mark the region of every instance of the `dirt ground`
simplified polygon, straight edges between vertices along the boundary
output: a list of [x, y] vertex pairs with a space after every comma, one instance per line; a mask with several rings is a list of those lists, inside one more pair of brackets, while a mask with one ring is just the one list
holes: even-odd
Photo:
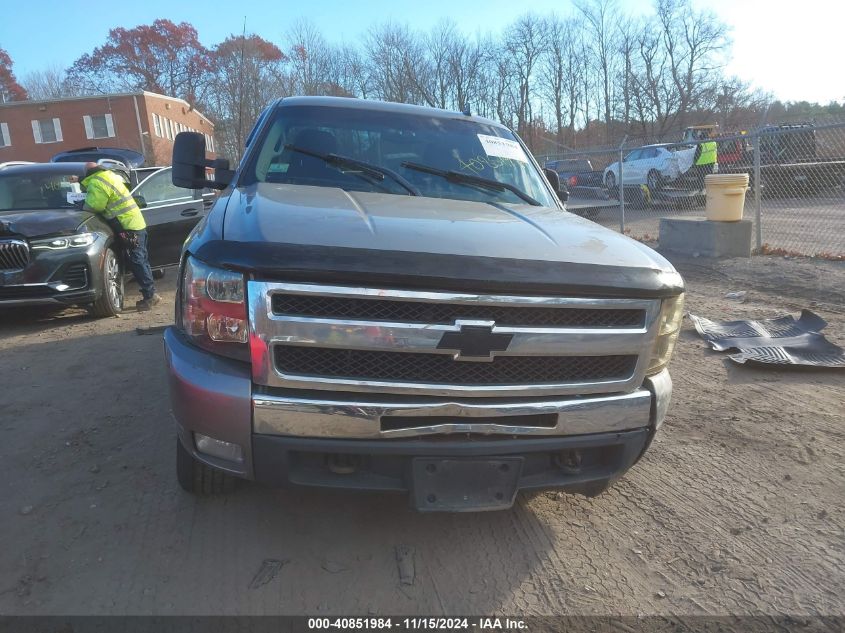
[[[814, 256], [845, 258], [845, 214], [841, 213], [845, 205], [845, 186], [808, 197], [764, 197], [762, 203], [762, 243], [773, 249], [782, 249], [789, 253]], [[661, 217], [699, 217], [704, 215], [703, 204], [690, 201], [686, 210], [673, 203], [656, 204], [653, 208], [645, 209], [638, 208], [628, 202], [625, 212], [625, 223], [628, 234], [639, 239], [657, 239]], [[595, 221], [609, 228], [619, 231], [620, 211], [618, 206], [606, 207], [596, 211]], [[752, 196], [747, 196], [743, 218], [756, 222]]]
[[[709, 350], [686, 321], [671, 368], [676, 387], [669, 418], [647, 456], [622, 480], [596, 500], [550, 493], [521, 499], [511, 512], [421, 515], [408, 510], [404, 497], [270, 489], [245, 484], [230, 496], [196, 499], [182, 492], [175, 479], [174, 429], [170, 419], [160, 335], [136, 335], [136, 326], [163, 325], [172, 321], [173, 271], [160, 285], [167, 301], [151, 313], [97, 321], [78, 310], [0, 312], [0, 483], [0, 614], [686, 614], [843, 614], [845, 587], [845, 375], [841, 372], [762, 371], [733, 365], [724, 355]], [[810, 307], [829, 320], [828, 339], [845, 346], [845, 263], [757, 258], [716, 263], [696, 259], [677, 263], [688, 283], [688, 311], [713, 319], [767, 317]], [[727, 291], [749, 291], [744, 304], [724, 297]]]

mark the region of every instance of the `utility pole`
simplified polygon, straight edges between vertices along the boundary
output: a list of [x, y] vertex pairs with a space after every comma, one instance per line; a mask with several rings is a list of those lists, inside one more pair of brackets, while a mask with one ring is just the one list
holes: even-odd
[[242, 150], [243, 140], [243, 130], [242, 126], [243, 112], [243, 99], [244, 77], [245, 38], [246, 28], [246, 16], [244, 16], [242, 36], [241, 47], [241, 52], [239, 70], [238, 120], [237, 125], [237, 155], [239, 159]]

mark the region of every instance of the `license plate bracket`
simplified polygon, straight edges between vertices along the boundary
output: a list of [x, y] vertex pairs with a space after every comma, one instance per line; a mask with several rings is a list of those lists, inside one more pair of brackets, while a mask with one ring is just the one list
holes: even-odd
[[415, 508], [420, 511], [445, 511], [452, 512], [494, 510], [511, 508], [517, 492], [523, 464], [523, 457], [477, 458], [419, 458], [412, 459], [412, 483], [411, 500]]

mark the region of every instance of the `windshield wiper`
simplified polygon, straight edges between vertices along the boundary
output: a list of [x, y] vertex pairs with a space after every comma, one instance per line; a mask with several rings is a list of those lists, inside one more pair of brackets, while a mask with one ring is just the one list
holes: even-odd
[[331, 166], [340, 167], [344, 166], [355, 167], [363, 173], [380, 180], [384, 180], [385, 176], [389, 177], [405, 189], [412, 195], [419, 196], [420, 192], [410, 183], [403, 177], [397, 173], [387, 168], [352, 158], [332, 153], [324, 154], [303, 148], [290, 144], [283, 145], [286, 149], [322, 160]]
[[542, 206], [541, 203], [514, 185], [496, 180], [484, 178], [455, 171], [444, 170], [412, 162], [404, 162], [400, 165], [406, 168], [443, 177], [450, 182], [480, 187], [498, 191], [502, 191], [507, 190], [513, 193], [527, 203], [534, 206]]

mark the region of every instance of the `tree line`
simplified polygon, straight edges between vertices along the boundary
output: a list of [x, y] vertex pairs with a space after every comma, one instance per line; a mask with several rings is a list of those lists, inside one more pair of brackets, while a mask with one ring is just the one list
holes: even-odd
[[[653, 15], [632, 18], [613, 0], [576, 0], [571, 16], [525, 14], [496, 34], [470, 35], [446, 18], [426, 32], [392, 21], [373, 25], [355, 44], [332, 45], [312, 22], [298, 21], [288, 29], [283, 42], [273, 43], [254, 34], [234, 34], [210, 48], [203, 46], [193, 25], [160, 19], [149, 25], [112, 29], [105, 43], [79, 58], [68, 68], [49, 68], [31, 74], [21, 80], [15, 98], [41, 99], [143, 89], [186, 99], [214, 119], [219, 152], [237, 161], [245, 138], [262, 108], [274, 98], [294, 94], [348, 96], [420, 104], [464, 111], [499, 120], [517, 131], [535, 152], [618, 144], [625, 136], [644, 142], [667, 139], [688, 124], [716, 121], [728, 128], [753, 124], [769, 98], [723, 72], [731, 48], [727, 26], [710, 11], [695, 9], [690, 0], [654, 0]], [[0, 54], [0, 94], [2, 89], [3, 58]]]

